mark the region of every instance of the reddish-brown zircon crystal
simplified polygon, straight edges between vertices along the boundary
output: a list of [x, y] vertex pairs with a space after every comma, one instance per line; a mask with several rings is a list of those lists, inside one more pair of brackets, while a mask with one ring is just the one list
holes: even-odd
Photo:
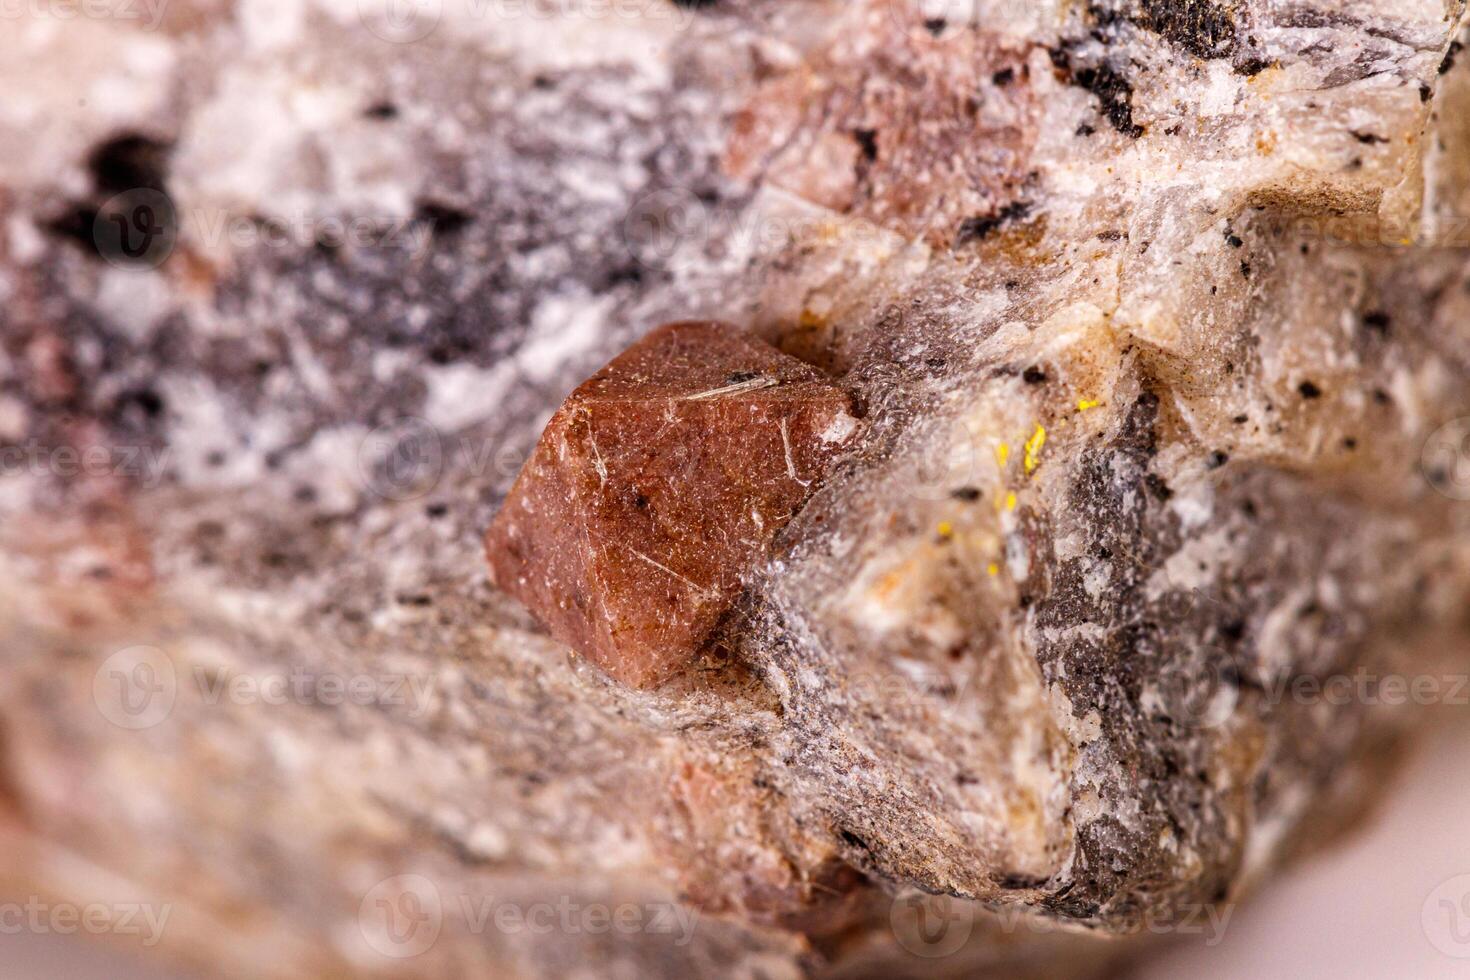
[[741, 589], [741, 575], [766, 554], [774, 536], [815, 488], [831, 456], [848, 442], [856, 428], [848, 396], [809, 366], [725, 324], [700, 322], [665, 325], [644, 338], [575, 390], [554, 415], [486, 537], [492, 581], [522, 602], [557, 637], [625, 683], [648, 687], [665, 679], [696, 653]]

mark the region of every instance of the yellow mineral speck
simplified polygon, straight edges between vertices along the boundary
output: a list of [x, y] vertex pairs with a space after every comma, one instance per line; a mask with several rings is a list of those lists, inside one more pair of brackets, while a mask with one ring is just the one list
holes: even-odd
[[1039, 464], [1040, 453], [1046, 441], [1047, 436], [1045, 427], [1038, 424], [1030, 438], [1026, 441], [1024, 449], [1024, 469], [1027, 474], [1032, 474]]
[[1098, 406], [1101, 403], [1097, 400], [1087, 399], [1079, 399], [1077, 403], [1077, 409], [1080, 411], [1085, 411]]
[[1008, 461], [1010, 448], [1007, 442], [1000, 442], [995, 449], [996, 458], [1001, 469], [1005, 468]]
[[987, 571], [990, 576], [997, 576], [999, 573], [999, 565], [993, 561], [988, 564]]
[[950, 538], [953, 534], [953, 527], [951, 522], [946, 521], [939, 523], [937, 530], [940, 537], [945, 538]]
[[1007, 511], [1011, 511], [1015, 510], [1017, 503], [1017, 495], [1013, 492], [1008, 492], [1005, 499], [1005, 507]]

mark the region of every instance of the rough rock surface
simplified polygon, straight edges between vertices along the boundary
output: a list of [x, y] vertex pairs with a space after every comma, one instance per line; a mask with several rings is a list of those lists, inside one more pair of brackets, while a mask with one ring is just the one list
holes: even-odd
[[[1465, 656], [1470, 510], [1454, 429], [1470, 412], [1470, 269], [1462, 227], [1470, 194], [1462, 3], [1443, 0], [904, 2], [759, 2], [507, 5], [446, 2], [408, 23], [356, 1], [212, 2], [158, 8], [160, 19], [21, 17], [0, 68], [0, 441], [0, 874], [11, 892], [173, 903], [162, 950], [206, 973], [263, 975], [771, 976], [1101, 972], [1137, 945], [1112, 939], [1231, 900], [1363, 805], [1413, 710], [1282, 697], [1283, 684], [1363, 669], [1428, 671], [1432, 656]], [[480, 542], [549, 415], [577, 383], [656, 324], [695, 317], [729, 321], [832, 376], [867, 408], [862, 432], [746, 583], [723, 636], [729, 660], [652, 692], [582, 665], [488, 581]], [[533, 932], [487, 926], [482, 904], [559, 901], [698, 909], [696, 929]], [[915, 892], [951, 895], [962, 928], [937, 945], [902, 924]], [[432, 941], [393, 918], [404, 908], [428, 913]]]

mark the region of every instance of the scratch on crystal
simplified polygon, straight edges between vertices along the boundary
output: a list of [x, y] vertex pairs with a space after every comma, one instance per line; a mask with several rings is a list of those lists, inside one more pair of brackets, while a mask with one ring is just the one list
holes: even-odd
[[644, 562], [659, 569], [688, 586], [692, 590], [703, 596], [709, 596], [714, 594], [709, 590], [700, 586], [696, 583], [652, 558], [633, 548], [628, 548], [630, 552]]
[[735, 394], [758, 390], [778, 385], [780, 383], [778, 379], [767, 377], [761, 377], [738, 382], [685, 396], [680, 400], [691, 401], [709, 399], [731, 394]]
[[786, 469], [790, 478], [803, 486], [809, 486], [810, 480], [803, 481], [797, 476], [790, 443], [787, 420], [783, 417], [779, 422], [779, 428], [781, 433], [784, 449]]

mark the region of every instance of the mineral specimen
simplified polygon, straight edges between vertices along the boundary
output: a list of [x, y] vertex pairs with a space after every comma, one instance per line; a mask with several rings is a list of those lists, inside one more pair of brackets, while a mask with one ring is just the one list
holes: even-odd
[[[1469, 88], [1458, 0], [923, 0], [767, 0], [522, 4], [206, 0], [157, 6], [157, 23], [52, 15], [34, 3], [6, 24], [0, 147], [0, 879], [13, 894], [171, 903], [162, 949], [206, 971], [266, 976], [1059, 976], [1102, 972], [1142, 945], [1113, 941], [1237, 901], [1381, 793], [1392, 748], [1425, 712], [1359, 699], [1332, 705], [1291, 692], [1361, 671], [1431, 675], [1467, 648], [1470, 538], [1462, 433], [1470, 413]], [[818, 369], [793, 388], [852, 394], [862, 422], [823, 479], [820, 414], [762, 388], [680, 403], [669, 432], [604, 399], [552, 426], [573, 468], [535, 444], [567, 392], [658, 322], [721, 320]], [[499, 930], [497, 903], [678, 909], [689, 930]], [[640, 685], [677, 664], [715, 616], [725, 667], [638, 688], [572, 657], [507, 592], [525, 596], [556, 630]], [[773, 540], [731, 508], [706, 509], [696, 470], [731, 501], [759, 484], [761, 520], [796, 512]], [[487, 581], [484, 533], [503, 510], [529, 565], [492, 546], [499, 588]], [[635, 628], [577, 642], [577, 596]], [[949, 903], [943, 942], [911, 924], [918, 893]], [[250, 700], [251, 684], [300, 676], [286, 704]], [[644, 556], [592, 554], [635, 531]], [[697, 538], [653, 518], [693, 512]], [[631, 604], [656, 588], [673, 616]], [[645, 489], [638, 452], [660, 453]], [[766, 424], [729, 429], [754, 404]], [[142, 249], [119, 239], [165, 225]], [[663, 463], [698, 448], [687, 474]], [[631, 413], [621, 435], [596, 420]]]
[[723, 324], [687, 322], [667, 325], [648, 335], [575, 390], [556, 413], [486, 539], [493, 582], [528, 605], [552, 633], [627, 683], [647, 686], [665, 678], [695, 653], [738, 593], [743, 575], [766, 553], [773, 538], [820, 481], [832, 456], [850, 441], [857, 428], [846, 393], [822, 380], [815, 369]]

